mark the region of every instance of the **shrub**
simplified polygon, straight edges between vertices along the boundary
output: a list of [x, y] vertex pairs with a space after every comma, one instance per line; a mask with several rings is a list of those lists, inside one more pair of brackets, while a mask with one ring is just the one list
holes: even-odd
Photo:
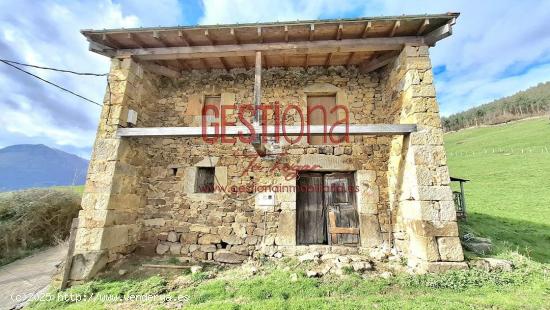
[[81, 198], [79, 194], [69, 189], [32, 189], [21, 191], [0, 194], [0, 265], [7, 263], [24, 255], [33, 249], [53, 245], [57, 242], [66, 238], [69, 233], [72, 219], [78, 216]]

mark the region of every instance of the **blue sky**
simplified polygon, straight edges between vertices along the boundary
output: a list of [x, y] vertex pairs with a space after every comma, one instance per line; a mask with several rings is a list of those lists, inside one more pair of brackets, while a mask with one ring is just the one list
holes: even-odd
[[[440, 42], [431, 50], [437, 92], [442, 114], [447, 115], [508, 95], [550, 79], [550, 31], [547, 24], [550, 1], [539, 0], [515, 1], [505, 0], [483, 1], [459, 1], [427, 0], [423, 1], [371, 0], [279, 0], [275, 1], [259, 0], [250, 1], [240, 0], [160, 0], [156, 1], [134, 0], [64, 1], [52, 0], [32, 1], [28, 0], [16, 1], [0, 0], [0, 58], [41, 65], [82, 71], [103, 73], [109, 70], [109, 60], [88, 51], [87, 42], [78, 30], [108, 28], [256, 22], [412, 14], [455, 12], [461, 13], [451, 37]], [[41, 143], [88, 158], [94, 141], [100, 108], [67, 94], [0, 63], [0, 148], [14, 144]], [[106, 83], [104, 77], [80, 77], [32, 69], [33, 73], [60, 84], [98, 102], [102, 101]]]

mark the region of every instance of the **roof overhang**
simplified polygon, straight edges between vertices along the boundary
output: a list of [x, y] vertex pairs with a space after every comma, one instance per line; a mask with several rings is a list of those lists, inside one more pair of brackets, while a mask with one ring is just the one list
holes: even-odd
[[446, 13], [431, 15], [411, 15], [365, 18], [245, 24], [211, 25], [124, 29], [86, 30], [81, 31], [90, 43], [90, 50], [109, 57], [123, 58], [130, 57], [147, 64], [154, 70], [164, 75], [175, 76], [183, 70], [250, 68], [254, 66], [254, 56], [257, 51], [262, 51], [263, 67], [298, 67], [343, 65], [348, 66], [359, 65], [372, 69], [372, 64], [383, 64], [405, 45], [431, 45], [452, 34], [452, 26], [460, 13]]

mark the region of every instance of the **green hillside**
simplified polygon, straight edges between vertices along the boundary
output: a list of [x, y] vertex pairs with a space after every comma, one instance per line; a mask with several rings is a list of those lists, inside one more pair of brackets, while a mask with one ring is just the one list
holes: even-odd
[[503, 125], [480, 128], [473, 128], [446, 134], [445, 141], [451, 175], [472, 180], [466, 186], [466, 197], [469, 217], [463, 228], [491, 238], [497, 245], [496, 253], [511, 250], [518, 250], [538, 261], [546, 263], [550, 262], [550, 121], [546, 118], [537, 118]]

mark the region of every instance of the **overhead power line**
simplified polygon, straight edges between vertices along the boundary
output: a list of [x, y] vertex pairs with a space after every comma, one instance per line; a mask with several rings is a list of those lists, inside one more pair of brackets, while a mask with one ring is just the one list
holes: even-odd
[[109, 73], [100, 74], [96, 73], [78, 72], [70, 70], [58, 69], [56, 68], [46, 67], [34, 65], [22, 63], [15, 61], [0, 58], [0, 61], [18, 65], [23, 66], [31, 67], [41, 69], [55, 71], [59, 72], [75, 74], [75, 75], [90, 76], [107, 76], [108, 74]]
[[[103, 105], [99, 103], [87, 98], [72, 91], [52, 82], [42, 78], [21, 68], [20, 68], [6, 60], [0, 59], [0, 63], [1, 62], [16, 69], [36, 78], [42, 81], [60, 89], [71, 94], [89, 102], [90, 102], [98, 106], [102, 106]], [[44, 67], [39, 69], [45, 69], [58, 71], [70, 73], [78, 74], [77, 72], [65, 70], [61, 70], [52, 68], [48, 68]], [[28, 66], [40, 68], [38, 66], [30, 65], [26, 65]], [[90, 74], [85, 74], [88, 75], [92, 75]]]

